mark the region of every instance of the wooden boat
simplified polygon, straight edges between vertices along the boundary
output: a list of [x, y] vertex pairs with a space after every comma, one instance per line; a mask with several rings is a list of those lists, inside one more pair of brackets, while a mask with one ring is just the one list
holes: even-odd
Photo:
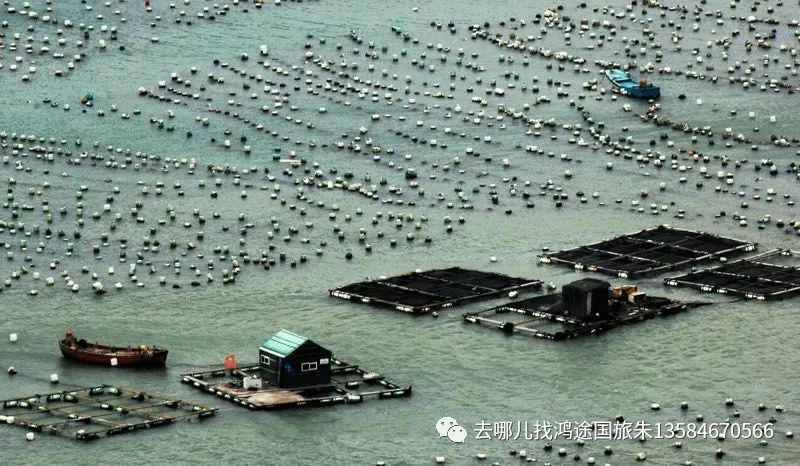
[[642, 79], [637, 82], [631, 77], [629, 73], [619, 70], [606, 70], [605, 75], [612, 83], [615, 89], [625, 95], [637, 98], [650, 99], [654, 99], [660, 97], [660, 87], [654, 85]]
[[65, 337], [59, 341], [59, 347], [64, 357], [90, 363], [110, 366], [115, 365], [125, 367], [152, 367], [165, 365], [168, 354], [168, 350], [154, 346], [138, 345], [122, 347], [90, 343], [83, 339], [76, 339], [72, 331], [67, 329]]

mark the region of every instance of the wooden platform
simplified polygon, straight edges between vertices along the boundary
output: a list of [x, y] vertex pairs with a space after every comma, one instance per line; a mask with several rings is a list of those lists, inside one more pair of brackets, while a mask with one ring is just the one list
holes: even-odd
[[243, 378], [249, 374], [260, 374], [260, 367], [256, 365], [245, 366], [235, 370], [218, 369], [184, 374], [180, 377], [183, 383], [231, 402], [255, 410], [265, 410], [360, 403], [367, 397], [390, 398], [411, 396], [412, 387], [408, 385], [402, 386], [390, 381], [378, 374], [368, 372], [356, 366], [331, 358], [331, 384], [286, 389], [265, 384], [261, 389], [243, 389]]
[[[738, 260], [725, 263], [716, 267], [697, 271], [685, 275], [664, 279], [666, 285], [679, 287], [684, 286], [693, 288], [701, 291], [740, 296], [748, 299], [763, 300], [774, 300], [792, 297], [800, 294], [800, 252], [783, 249], [775, 249], [761, 254]], [[792, 264], [782, 264], [774, 263], [776, 259], [794, 260]]]
[[179, 420], [195, 418], [200, 419], [214, 415], [216, 408], [146, 392], [127, 390], [107, 385], [42, 394], [40, 394], [1, 401], [0, 424], [13, 424], [33, 431], [65, 436], [80, 440], [89, 440], [167, 425]]
[[489, 299], [509, 292], [526, 288], [540, 288], [542, 284], [540, 280], [512, 277], [502, 274], [453, 267], [412, 273], [351, 284], [330, 290], [331, 296], [360, 303], [389, 308], [413, 314], [421, 314], [470, 302]]
[[214, 390], [224, 390], [234, 396], [246, 401], [251, 404], [262, 406], [290, 404], [294, 404], [300, 402], [305, 402], [307, 398], [295, 392], [287, 390], [265, 390], [253, 391], [239, 387], [234, 384], [229, 382], [214, 385]]
[[682, 269], [701, 262], [736, 255], [755, 250], [756, 244], [727, 237], [691, 230], [676, 229], [663, 225], [581, 247], [540, 255], [540, 262], [558, 264], [571, 266], [575, 269], [602, 273], [623, 278], [643, 277]]

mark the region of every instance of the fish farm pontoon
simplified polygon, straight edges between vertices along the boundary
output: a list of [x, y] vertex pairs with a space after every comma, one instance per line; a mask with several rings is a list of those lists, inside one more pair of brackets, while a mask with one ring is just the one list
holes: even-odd
[[26, 428], [32, 431], [70, 437], [80, 440], [89, 440], [167, 425], [182, 419], [203, 418], [214, 415], [217, 408], [210, 407], [146, 392], [128, 390], [106, 385], [96, 387], [68, 390], [45, 394], [39, 394], [2, 401], [1, 406], [0, 424], [12, 424]]
[[[666, 285], [679, 287], [686, 286], [706, 292], [712, 292], [740, 296], [748, 299], [765, 300], [775, 300], [791, 297], [800, 294], [800, 261], [797, 260], [800, 253], [784, 249], [775, 249], [761, 254], [723, 264], [713, 268], [696, 271], [682, 276], [668, 278], [663, 281]], [[776, 264], [773, 259], [789, 259], [795, 259], [793, 264]]]
[[540, 262], [567, 265], [579, 270], [602, 273], [623, 278], [634, 278], [679, 270], [702, 261], [716, 259], [751, 251], [757, 248], [755, 244], [723, 236], [690, 230], [676, 229], [664, 225], [581, 247], [540, 255]]
[[366, 371], [358, 366], [333, 358], [331, 351], [304, 337], [286, 330], [281, 330], [259, 347], [259, 364], [242, 367], [237, 366], [233, 357], [226, 358], [225, 366], [220, 369], [183, 374], [181, 381], [191, 386], [253, 410], [262, 410], [316, 406], [325, 406], [343, 403], [361, 403], [365, 397], [376, 396], [380, 398], [403, 397], [411, 395], [411, 386], [401, 386], [385, 379], [382, 375]]
[[679, 313], [699, 304], [688, 304], [659, 297], [648, 296], [633, 285], [611, 288], [609, 283], [601, 280], [587, 278], [565, 285], [562, 289], [562, 293], [539, 296], [506, 304], [486, 310], [464, 314], [465, 322], [494, 327], [508, 334], [518, 333], [540, 338], [559, 341], [602, 332], [624, 324], [634, 323], [658, 316]]
[[330, 290], [331, 296], [356, 302], [395, 309], [404, 312], [415, 314], [427, 313], [439, 309], [476, 301], [489, 299], [511, 291], [527, 288], [540, 288], [543, 281], [531, 279], [511, 277], [503, 274], [465, 269], [454, 267], [453, 268], [432, 270], [424, 272], [417, 272], [386, 278], [352, 284]]
[[410, 385], [402, 386], [388, 380], [380, 374], [369, 372], [359, 367], [330, 357], [330, 382], [302, 387], [283, 388], [269, 384], [266, 380], [261, 379], [261, 365], [250, 365], [235, 369], [220, 369], [183, 374], [180, 379], [188, 385], [231, 402], [253, 410], [266, 410], [362, 403], [365, 398], [376, 396], [381, 399], [411, 396], [412, 389]]

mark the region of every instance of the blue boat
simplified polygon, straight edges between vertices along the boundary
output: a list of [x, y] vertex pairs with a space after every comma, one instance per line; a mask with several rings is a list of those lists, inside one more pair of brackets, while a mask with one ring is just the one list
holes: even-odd
[[648, 99], [654, 99], [660, 97], [660, 87], [656, 86], [641, 79], [637, 82], [631, 77], [629, 73], [619, 70], [606, 70], [605, 75], [612, 83], [615, 89], [626, 95], [637, 98]]

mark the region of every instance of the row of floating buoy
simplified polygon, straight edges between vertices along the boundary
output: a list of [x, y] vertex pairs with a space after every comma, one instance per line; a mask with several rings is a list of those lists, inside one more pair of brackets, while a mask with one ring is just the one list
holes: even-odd
[[[506, 95], [510, 92], [510, 88], [507, 87], [493, 86], [492, 89], [498, 89], [498, 88], [502, 90], [502, 92], [492, 92], [496, 97], [498, 93], [502, 95], [500, 96], [504, 96]], [[571, 170], [566, 170], [568, 171], [564, 171], [564, 178], [568, 178], [573, 176], [573, 171]], [[559, 197], [556, 201], [556, 203], [561, 203], [563, 206], [563, 203], [564, 199], [562, 199], [560, 195]], [[512, 209], [504, 209], [504, 212], [508, 213], [512, 212]], [[510, 163], [508, 163], [502, 162], [503, 166], [505, 166], [510, 167]], [[240, 54], [239, 57], [241, 58], [245, 58], [245, 54]], [[443, 53], [446, 47], [447, 48], [446, 46], [442, 46], [441, 48]], [[242, 196], [242, 192], [247, 192], [239, 190], [239, 195]], [[588, 196], [581, 196], [580, 199], [584, 199]], [[176, 80], [179, 76], [175, 76]], [[436, 46], [437, 50], [440, 48]], [[381, 49], [383, 48], [381, 47], [377, 47]], [[223, 145], [225, 145], [224, 142]]]
[[108, 211], [110, 209], [105, 208], [107, 209], [104, 209], [104, 211]]

